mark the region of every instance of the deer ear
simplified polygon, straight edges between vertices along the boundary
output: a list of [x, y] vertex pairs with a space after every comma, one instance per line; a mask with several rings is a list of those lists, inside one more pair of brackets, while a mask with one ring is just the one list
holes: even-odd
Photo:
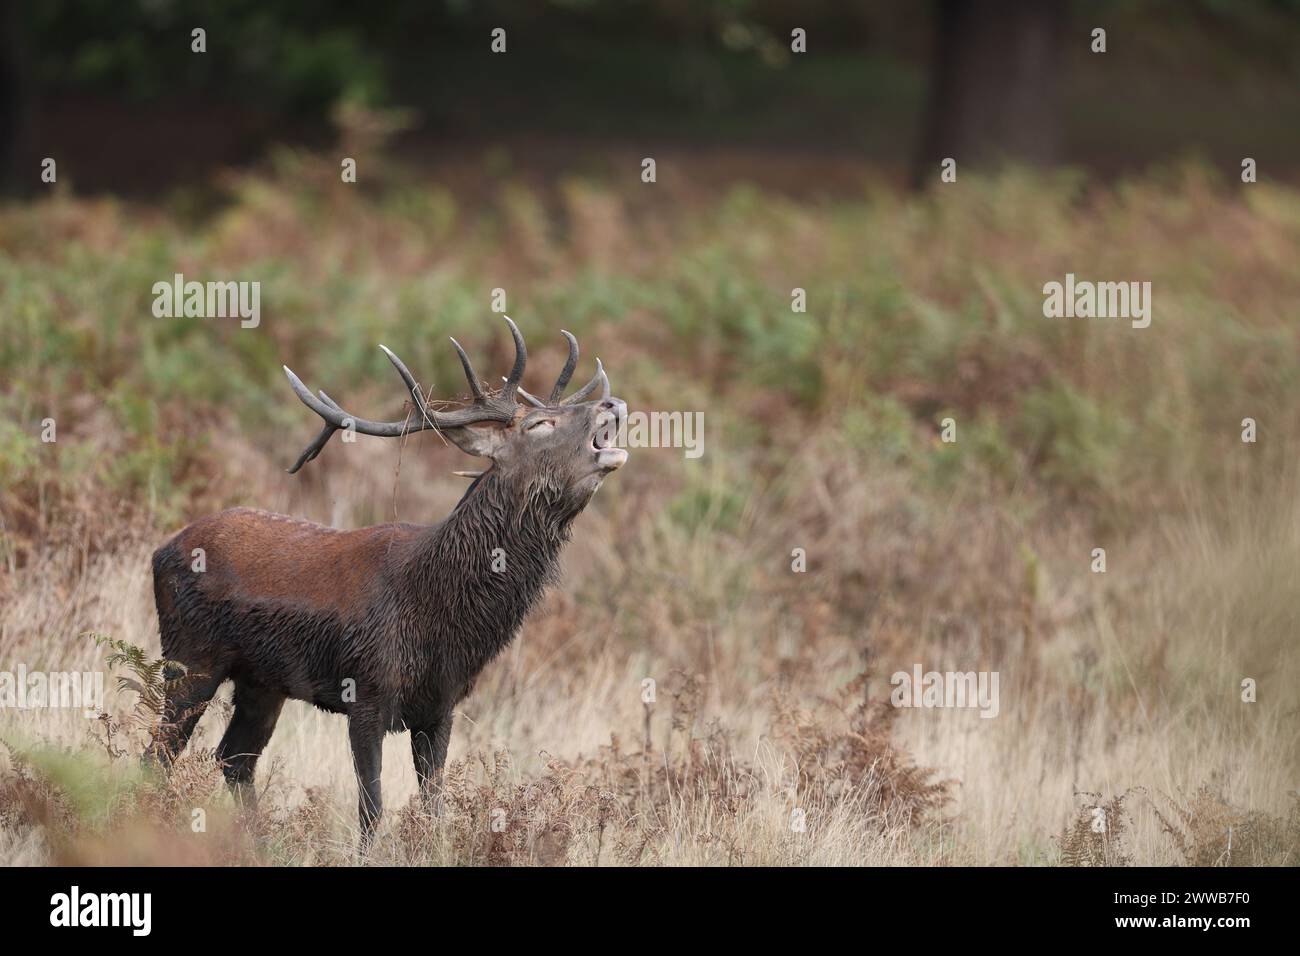
[[441, 434], [451, 441], [468, 455], [493, 459], [506, 442], [506, 426], [498, 422], [489, 421], [452, 428], [441, 429]]

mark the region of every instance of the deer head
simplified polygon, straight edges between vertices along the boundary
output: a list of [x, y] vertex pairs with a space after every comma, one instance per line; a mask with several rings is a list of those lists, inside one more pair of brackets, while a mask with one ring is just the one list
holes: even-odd
[[[390, 350], [380, 345], [394, 366], [412, 400], [414, 410], [401, 421], [385, 422], [366, 420], [349, 414], [322, 390], [314, 396], [288, 367], [283, 367], [297, 396], [327, 424], [288, 471], [293, 474], [317, 455], [336, 431], [350, 427], [363, 434], [384, 437], [397, 437], [432, 428], [470, 455], [491, 459], [490, 473], [500, 485], [515, 488], [529, 497], [539, 495], [581, 510], [606, 475], [625, 464], [627, 452], [613, 446], [620, 424], [626, 417], [626, 403], [610, 395], [610, 383], [598, 358], [596, 375], [572, 396], [562, 397], [580, 357], [575, 337], [562, 331], [569, 345], [569, 356], [548, 398], [544, 401], [520, 387], [527, 357], [524, 340], [515, 323], [506, 317], [515, 348], [515, 363], [500, 392], [485, 392], [465, 351], [454, 338], [450, 339], [461, 361], [473, 398], [468, 406], [450, 411], [434, 410], [405, 364]], [[489, 472], [456, 472], [477, 479]]]

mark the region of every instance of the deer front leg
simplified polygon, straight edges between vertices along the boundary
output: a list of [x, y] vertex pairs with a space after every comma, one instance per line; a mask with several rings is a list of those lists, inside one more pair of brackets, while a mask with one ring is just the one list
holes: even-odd
[[420, 797], [425, 807], [436, 815], [442, 815], [442, 773], [449, 745], [453, 716], [449, 711], [435, 723], [412, 730], [412, 752], [420, 789]]
[[376, 714], [366, 711], [354, 711], [349, 716], [349, 733], [358, 785], [359, 794], [360, 852], [364, 853], [369, 847], [373, 833], [382, 812], [381, 780], [383, 725]]

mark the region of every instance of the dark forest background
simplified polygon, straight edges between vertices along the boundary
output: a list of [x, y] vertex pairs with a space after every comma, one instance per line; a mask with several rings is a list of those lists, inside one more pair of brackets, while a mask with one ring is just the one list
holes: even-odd
[[[933, 2], [730, 0], [487, 0], [388, 0], [269, 4], [250, 0], [2, 0], [4, 40], [0, 68], [0, 141], [9, 190], [33, 189], [32, 164], [47, 155], [93, 153], [95, 160], [68, 170], [78, 191], [152, 192], [200, 178], [216, 168], [256, 160], [271, 142], [332, 143], [347, 105], [383, 110], [396, 152], [433, 161], [485, 144], [526, 145], [539, 169], [557, 143], [588, 142], [592, 148], [652, 143], [839, 156], [914, 178], [939, 156], [959, 156], [964, 164], [991, 165], [1008, 158], [1040, 164], [1069, 163], [1113, 175], [1177, 154], [1235, 163], [1246, 139], [1262, 164], [1291, 167], [1300, 149], [1300, 4], [1293, 0], [1100, 0], [1074, 3], [1025, 0], [937, 0]], [[796, 26], [807, 31], [808, 54], [791, 55], [790, 34]], [[490, 52], [490, 31], [507, 29], [507, 56]], [[1107, 53], [1090, 52], [1092, 28], [1107, 29]], [[191, 29], [206, 29], [207, 53], [191, 53]], [[820, 184], [835, 187], [830, 170]]]

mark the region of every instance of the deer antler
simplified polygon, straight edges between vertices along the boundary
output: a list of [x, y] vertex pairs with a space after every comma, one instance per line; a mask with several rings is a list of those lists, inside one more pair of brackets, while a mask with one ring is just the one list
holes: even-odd
[[584, 401], [598, 386], [602, 386], [601, 402], [610, 398], [610, 384], [599, 358], [596, 360], [597, 372], [591, 381], [569, 398], [561, 400], [562, 395], [570, 380], [579, 358], [579, 348], [575, 337], [566, 330], [561, 330], [569, 344], [569, 354], [565, 364], [546, 402], [517, 386], [518, 394], [536, 408], [571, 406]]
[[431, 411], [416, 379], [399, 357], [385, 346], [380, 345], [401, 378], [418, 414], [414, 421], [410, 416], [399, 421], [382, 422], [363, 419], [349, 414], [323, 391], [314, 395], [286, 365], [284, 370], [294, 391], [304, 403], [325, 421], [324, 427], [288, 471], [293, 475], [306, 463], [314, 459], [337, 430], [350, 427], [357, 432], [380, 437], [398, 437], [428, 429], [448, 429], [486, 421], [508, 424], [514, 420], [518, 395], [534, 407], [571, 406], [585, 401], [599, 386], [602, 390], [600, 402], [610, 398], [610, 383], [598, 357], [596, 375], [575, 394], [560, 400], [578, 363], [579, 351], [576, 339], [570, 332], [561, 330], [569, 345], [568, 357], [546, 403], [519, 386], [528, 359], [525, 342], [518, 328], [509, 317], [505, 317], [515, 345], [515, 363], [500, 392], [490, 395], [485, 393], [468, 355], [454, 337], [450, 340], [459, 357], [473, 397], [472, 405], [449, 412]]
[[527, 356], [524, 340], [515, 323], [506, 317], [515, 347], [515, 360], [505, 389], [489, 397], [483, 392], [468, 356], [453, 337], [451, 341], [459, 356], [474, 398], [470, 406], [450, 412], [431, 411], [413, 375], [397, 355], [384, 346], [380, 346], [391, 361], [411, 396], [419, 418], [413, 422], [409, 417], [399, 421], [385, 422], [368, 420], [351, 415], [322, 391], [315, 396], [286, 365], [284, 370], [294, 391], [301, 401], [325, 421], [325, 426], [288, 471], [295, 474], [306, 462], [313, 460], [337, 430], [350, 427], [363, 434], [381, 437], [398, 437], [427, 429], [448, 429], [485, 421], [512, 422], [517, 404], [514, 393], [524, 372]]
[[610, 398], [610, 383], [599, 358], [596, 358], [597, 371], [595, 376], [577, 392], [562, 401], [560, 405], [565, 406], [577, 404], [585, 400], [595, 390], [598, 385], [603, 389], [600, 399], [602, 402]]
[[561, 330], [562, 334], [568, 342], [569, 352], [566, 362], [549, 396], [548, 403], [554, 405], [560, 400], [564, 390], [567, 386], [577, 364], [579, 356], [578, 344], [575, 337], [566, 330]]

